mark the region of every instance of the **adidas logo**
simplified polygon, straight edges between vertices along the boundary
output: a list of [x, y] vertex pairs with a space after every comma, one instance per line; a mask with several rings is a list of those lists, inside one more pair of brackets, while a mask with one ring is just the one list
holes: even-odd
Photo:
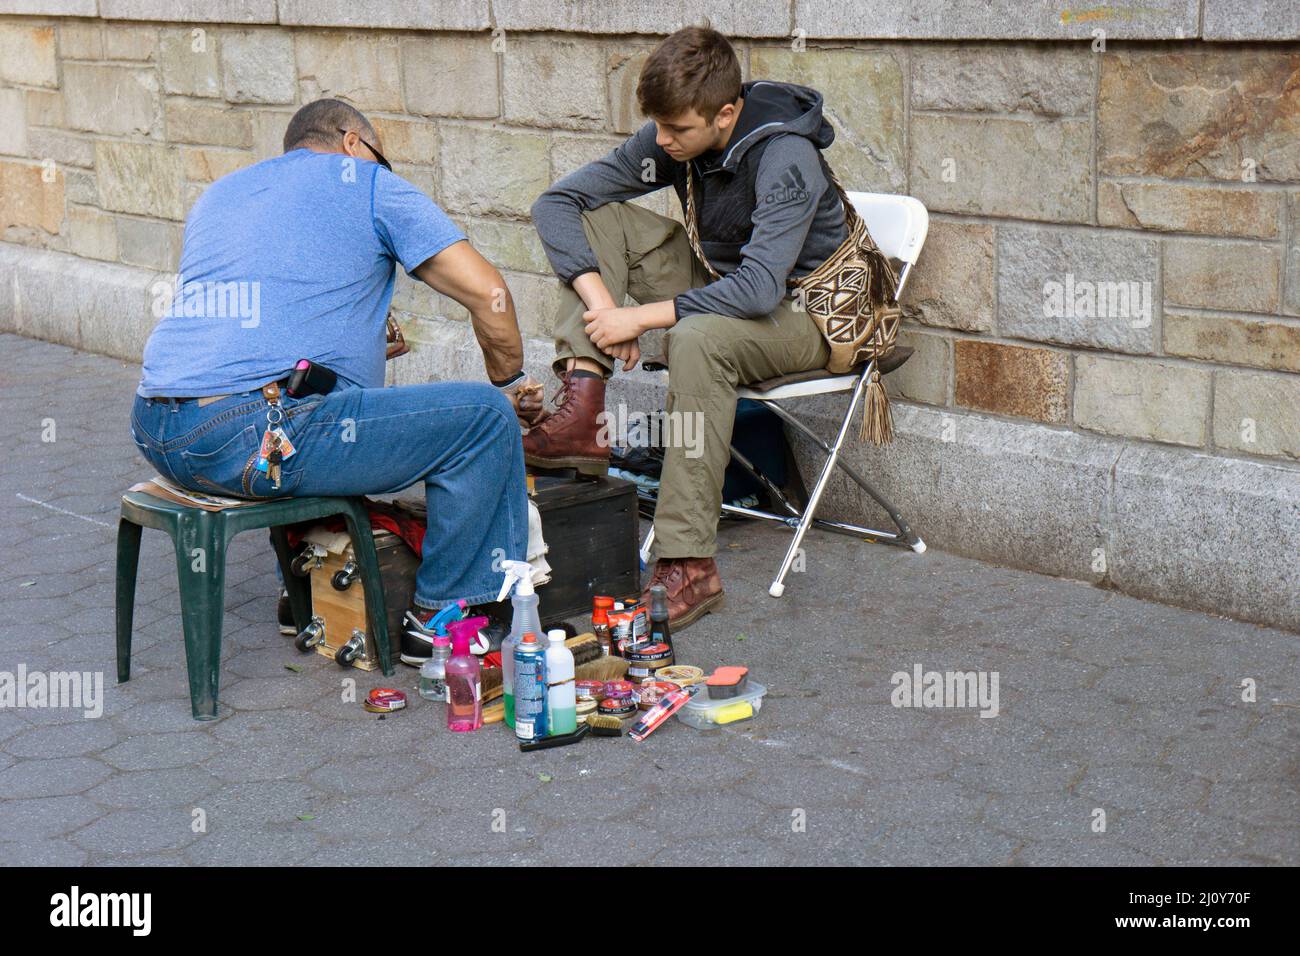
[[779, 185], [767, 194], [759, 198], [759, 203], [763, 205], [788, 202], [795, 203], [807, 202], [812, 196], [797, 165], [791, 164], [780, 175], [778, 179]]

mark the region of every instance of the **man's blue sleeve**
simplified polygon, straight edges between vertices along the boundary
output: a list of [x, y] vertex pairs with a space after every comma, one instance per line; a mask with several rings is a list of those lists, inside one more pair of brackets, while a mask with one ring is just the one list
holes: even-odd
[[379, 166], [374, 179], [372, 197], [374, 228], [381, 243], [390, 254], [409, 274], [426, 261], [452, 244], [467, 237], [434, 201], [403, 178]]

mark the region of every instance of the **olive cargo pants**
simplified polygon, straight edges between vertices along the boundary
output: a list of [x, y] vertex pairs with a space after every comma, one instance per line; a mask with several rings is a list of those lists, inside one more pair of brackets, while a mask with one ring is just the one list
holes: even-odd
[[[655, 555], [659, 558], [708, 557], [714, 555], [724, 473], [729, 461], [738, 386], [796, 372], [825, 367], [830, 351], [814, 321], [786, 298], [772, 315], [754, 320], [711, 314], [685, 317], [665, 333], [665, 360], [670, 369], [664, 433], [665, 459], [655, 517]], [[621, 303], [627, 294], [640, 304], [668, 300], [685, 291], [706, 284], [711, 280], [692, 252], [682, 224], [630, 203], [611, 203], [583, 214], [584, 230], [599, 263], [601, 275], [614, 300]], [[572, 288], [564, 286], [555, 326], [557, 374], [570, 358], [582, 357], [596, 361], [611, 375], [615, 361], [591, 343], [585, 332], [584, 305]], [[617, 417], [614, 409], [606, 409], [611, 420]]]

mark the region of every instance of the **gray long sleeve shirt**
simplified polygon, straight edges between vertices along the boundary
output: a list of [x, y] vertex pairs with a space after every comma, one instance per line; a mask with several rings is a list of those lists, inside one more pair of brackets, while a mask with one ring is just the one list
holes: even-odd
[[[756, 319], [770, 314], [786, 295], [788, 280], [808, 273], [826, 259], [847, 237], [840, 198], [824, 173], [820, 150], [829, 146], [835, 134], [822, 115], [820, 93], [790, 84], [759, 82], [744, 85], [742, 114], [725, 149], [693, 159], [701, 246], [720, 279], [675, 297], [676, 318], [712, 313]], [[610, 202], [623, 202], [672, 185], [685, 209], [687, 167], [655, 144], [655, 127], [652, 121], [606, 156], [559, 180], [531, 208], [535, 224], [555, 273], [567, 284], [584, 273], [599, 269], [582, 227], [581, 214]]]

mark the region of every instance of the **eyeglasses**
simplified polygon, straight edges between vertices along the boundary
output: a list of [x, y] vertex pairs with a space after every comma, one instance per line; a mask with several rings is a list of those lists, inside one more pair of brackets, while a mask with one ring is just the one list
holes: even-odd
[[[387, 170], [392, 171], [392, 167], [388, 160], [371, 144], [365, 140], [357, 133], [359, 141], [369, 149], [376, 158], [376, 161]], [[349, 132], [354, 132], [340, 128], [337, 131], [345, 136]]]

